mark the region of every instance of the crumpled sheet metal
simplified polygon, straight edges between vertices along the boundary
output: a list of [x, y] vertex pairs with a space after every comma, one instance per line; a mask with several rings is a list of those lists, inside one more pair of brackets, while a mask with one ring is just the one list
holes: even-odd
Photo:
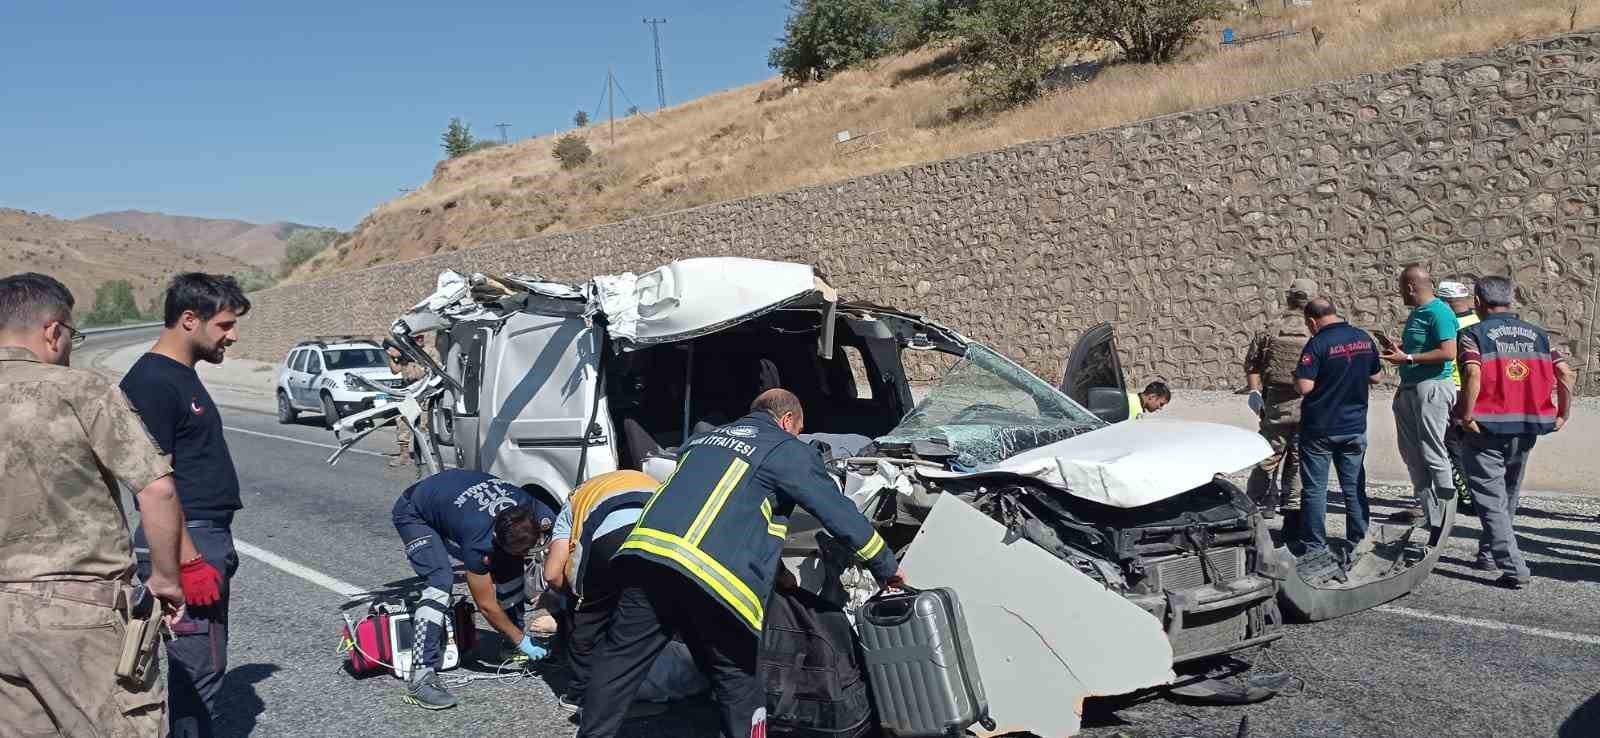
[[918, 475], [929, 478], [970, 478], [999, 473], [1030, 477], [1084, 499], [1119, 508], [1131, 508], [1154, 503], [1209, 483], [1215, 475], [1233, 473], [1258, 463], [1272, 453], [1269, 445], [1255, 432], [1220, 424], [1172, 420], [1143, 419], [1118, 423], [1021, 453], [998, 463], [982, 466], [972, 473], [919, 468]]
[[1043, 738], [1071, 736], [1079, 731], [1083, 699], [1090, 696], [1116, 695], [1172, 682], [1172, 650], [1159, 621], [1132, 603], [1023, 538], [1008, 542], [1008, 530], [954, 495], [942, 495], [901, 562], [909, 583], [920, 588], [951, 587], [961, 600], [980, 673], [997, 729], [983, 736], [1027, 731]]

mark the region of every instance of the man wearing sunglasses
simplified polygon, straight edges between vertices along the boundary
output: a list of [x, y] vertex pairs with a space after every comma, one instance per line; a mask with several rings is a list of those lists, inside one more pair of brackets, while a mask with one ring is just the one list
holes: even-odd
[[0, 444], [0, 608], [4, 647], [0, 652], [0, 733], [22, 735], [107, 735], [152, 736], [162, 735], [164, 690], [158, 669], [149, 669], [142, 684], [128, 684], [117, 677], [135, 561], [117, 482], [135, 489], [147, 536], [150, 568], [142, 581], [172, 621], [179, 617], [185, 603], [179, 572], [179, 537], [183, 522], [171, 469], [121, 390], [95, 373], [69, 368], [71, 352], [84, 338], [72, 324], [73, 296], [57, 279], [28, 272], [0, 279]]

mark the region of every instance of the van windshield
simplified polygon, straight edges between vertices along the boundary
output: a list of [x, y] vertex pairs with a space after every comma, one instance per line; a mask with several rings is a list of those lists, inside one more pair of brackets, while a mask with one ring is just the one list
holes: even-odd
[[923, 442], [946, 445], [954, 454], [953, 464], [968, 467], [997, 463], [1016, 454], [1105, 426], [1104, 422], [1051, 385], [986, 346], [974, 343], [898, 427], [876, 440], [881, 448]]

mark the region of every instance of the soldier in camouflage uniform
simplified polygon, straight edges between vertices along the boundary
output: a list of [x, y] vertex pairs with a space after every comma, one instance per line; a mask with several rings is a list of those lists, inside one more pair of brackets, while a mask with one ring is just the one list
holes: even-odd
[[172, 618], [184, 608], [178, 570], [179, 532], [184, 525], [170, 469], [120, 388], [95, 373], [68, 368], [72, 347], [83, 340], [71, 323], [72, 295], [56, 279], [30, 272], [0, 279], [0, 462], [0, 643], [0, 732], [7, 735], [158, 736], [164, 732], [165, 688], [156, 667], [141, 684], [126, 684], [114, 674], [122, 651], [128, 588], [136, 566], [117, 482], [135, 488], [155, 566], [146, 584]]
[[1300, 506], [1299, 456], [1297, 438], [1300, 419], [1300, 397], [1295, 389], [1293, 373], [1304, 346], [1311, 336], [1303, 314], [1303, 307], [1318, 294], [1315, 283], [1308, 279], [1294, 279], [1286, 291], [1285, 311], [1251, 341], [1244, 363], [1249, 394], [1249, 405], [1260, 421], [1260, 432], [1274, 452], [1252, 471], [1247, 487], [1248, 496], [1272, 518], [1275, 506], [1287, 512], [1298, 511]]

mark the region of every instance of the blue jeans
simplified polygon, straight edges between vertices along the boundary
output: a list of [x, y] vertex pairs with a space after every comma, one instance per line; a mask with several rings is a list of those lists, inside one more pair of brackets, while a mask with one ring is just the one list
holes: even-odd
[[[187, 520], [187, 531], [200, 554], [223, 575], [218, 603], [205, 607], [189, 607], [184, 618], [173, 627], [173, 637], [166, 644], [168, 668], [168, 721], [171, 738], [208, 738], [216, 733], [216, 724], [221, 718], [219, 699], [227, 667], [231, 581], [240, 565], [231, 534], [230, 521], [196, 520]], [[139, 575], [144, 580], [151, 574], [148, 545], [141, 525], [134, 537]]]
[[1330, 462], [1336, 471], [1343, 493], [1346, 510], [1345, 539], [1354, 545], [1365, 537], [1369, 519], [1364, 462], [1367, 440], [1364, 433], [1332, 436], [1315, 436], [1302, 433], [1300, 437], [1300, 470], [1303, 500], [1299, 527], [1296, 538], [1305, 551], [1326, 549], [1327, 486]]

